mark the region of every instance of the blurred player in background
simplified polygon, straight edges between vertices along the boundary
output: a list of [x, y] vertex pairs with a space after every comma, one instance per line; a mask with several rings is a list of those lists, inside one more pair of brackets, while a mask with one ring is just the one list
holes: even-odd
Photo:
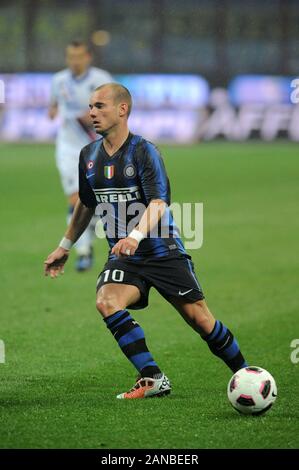
[[[127, 123], [132, 104], [130, 92], [124, 87], [114, 83], [98, 87], [91, 96], [90, 112], [96, 132], [102, 135], [103, 139], [95, 141], [82, 149], [80, 156], [79, 175], [80, 184], [78, 201], [70, 224], [59, 246], [45, 261], [45, 274], [55, 278], [63, 269], [69, 255], [70, 248], [87, 226], [97, 207], [105, 206], [107, 212], [109, 203], [111, 215], [106, 224], [106, 234], [110, 249], [108, 259], [97, 281], [97, 308], [122, 351], [139, 372], [137, 382], [130, 391], [117, 395], [121, 399], [132, 399], [166, 395], [171, 391], [170, 381], [161, 370], [148, 349], [143, 329], [131, 316], [126, 308], [141, 309], [147, 306], [150, 287], [154, 287], [182, 316], [185, 320], [207, 343], [212, 353], [221, 358], [233, 372], [247, 366], [233, 333], [220, 321], [215, 319], [205, 302], [203, 292], [195, 274], [191, 258], [186, 252], [168, 207], [170, 203], [170, 189], [169, 182], [161, 155], [155, 146], [141, 137], [130, 133]], [[160, 223], [166, 230], [167, 236], [147, 236]], [[144, 209], [137, 222], [135, 215], [137, 209], [132, 210], [137, 201]], [[127, 226], [133, 223], [131, 230]]]
[[[49, 118], [54, 119], [58, 114], [62, 120], [59, 128], [56, 143], [56, 163], [59, 171], [64, 192], [68, 199], [69, 207], [67, 221], [69, 223], [78, 198], [78, 170], [79, 156], [81, 148], [97, 138], [96, 134], [93, 130], [92, 124], [87, 105], [91, 92], [97, 87], [105, 83], [113, 81], [112, 77], [107, 71], [91, 66], [92, 56], [87, 44], [80, 41], [73, 41], [66, 46], [66, 63], [68, 68], [56, 73], [53, 78], [51, 92], [51, 99], [49, 109]], [[92, 251], [93, 227], [91, 223], [74, 246], [77, 253], [76, 267], [77, 271], [84, 271], [90, 268], [92, 264]]]

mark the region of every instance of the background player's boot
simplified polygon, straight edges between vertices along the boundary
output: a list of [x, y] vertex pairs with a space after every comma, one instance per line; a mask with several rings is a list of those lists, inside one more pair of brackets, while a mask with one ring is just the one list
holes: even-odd
[[91, 269], [91, 268], [93, 264], [93, 249], [91, 248], [89, 253], [87, 254], [79, 254], [76, 261], [76, 270], [79, 272], [83, 272], [88, 270]]
[[136, 399], [140, 398], [161, 397], [167, 395], [171, 392], [171, 385], [169, 380], [164, 373], [161, 378], [156, 378], [143, 377], [139, 379], [131, 390], [127, 392], [117, 395], [117, 399]]

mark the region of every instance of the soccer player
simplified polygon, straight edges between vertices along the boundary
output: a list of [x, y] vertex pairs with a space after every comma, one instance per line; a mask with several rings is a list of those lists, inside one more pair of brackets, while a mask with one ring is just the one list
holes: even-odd
[[[87, 105], [91, 93], [99, 84], [114, 81], [108, 72], [91, 66], [92, 56], [86, 43], [78, 41], [74, 41], [66, 46], [66, 61], [68, 68], [54, 74], [51, 90], [51, 100], [48, 114], [52, 120], [59, 114], [61, 121], [56, 140], [56, 162], [60, 175], [63, 189], [68, 201], [68, 211], [67, 222], [69, 222], [78, 198], [78, 164], [80, 151], [82, 147], [89, 143], [97, 137], [93, 129]], [[75, 248], [77, 253], [76, 270], [84, 271], [90, 268], [92, 263], [92, 246], [93, 230], [91, 224], [77, 242]]]
[[[94, 90], [90, 102], [90, 113], [95, 130], [104, 137], [84, 147], [80, 153], [79, 174], [79, 198], [70, 224], [57, 249], [50, 254], [45, 262], [45, 274], [54, 278], [62, 273], [71, 248], [88, 224], [96, 209], [102, 213], [106, 234], [110, 248], [108, 259], [98, 279], [96, 304], [97, 308], [122, 351], [138, 371], [137, 381], [131, 390], [116, 396], [121, 399], [131, 399], [165, 395], [171, 392], [170, 381], [159, 367], [147, 347], [143, 329], [132, 317], [128, 309], [141, 309], [147, 306], [149, 289], [153, 286], [174, 306], [186, 321], [206, 342], [213, 353], [222, 359], [233, 372], [247, 366], [236, 340], [230, 330], [220, 320], [215, 320], [204, 299], [202, 289], [196, 277], [191, 258], [186, 252], [168, 207], [170, 203], [170, 189], [168, 179], [161, 155], [153, 144], [129, 131], [127, 122], [132, 103], [129, 91], [120, 84], [106, 84]], [[160, 232], [152, 238], [148, 235], [159, 225]], [[143, 207], [135, 223], [136, 208]]]

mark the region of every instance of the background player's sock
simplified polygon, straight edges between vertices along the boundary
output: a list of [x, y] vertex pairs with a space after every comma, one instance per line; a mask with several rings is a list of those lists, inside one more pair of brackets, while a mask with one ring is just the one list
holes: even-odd
[[221, 358], [228, 366], [233, 372], [235, 372], [244, 367], [247, 367], [247, 364], [241, 352], [238, 344], [236, 340], [230, 330], [217, 319], [213, 331], [207, 336], [203, 338], [207, 343], [209, 347], [213, 354]]
[[106, 318], [104, 320], [123, 352], [139, 372], [142, 377], [147, 377], [158, 378], [162, 372], [157, 365], [147, 347], [143, 330], [133, 318], [132, 318], [127, 310], [121, 310]]
[[[87, 256], [91, 254], [91, 245], [92, 239], [90, 231], [88, 226], [76, 243], [74, 245], [76, 252], [79, 256]], [[69, 206], [69, 208], [67, 218], [67, 225], [70, 222], [74, 208], [73, 206]]]

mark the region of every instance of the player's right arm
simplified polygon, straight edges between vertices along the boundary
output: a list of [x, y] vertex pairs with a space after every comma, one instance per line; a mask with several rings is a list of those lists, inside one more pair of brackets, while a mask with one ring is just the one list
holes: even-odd
[[45, 276], [50, 275], [52, 279], [56, 277], [60, 274], [63, 274], [64, 270], [64, 266], [69, 256], [71, 246], [78, 240], [89, 224], [91, 219], [94, 214], [94, 208], [86, 207], [79, 198], [76, 204], [71, 221], [63, 238], [60, 244], [47, 258], [44, 263], [45, 267]]
[[74, 210], [71, 221], [63, 238], [58, 247], [48, 257], [45, 261], [45, 276], [49, 275], [53, 278], [57, 277], [60, 273], [63, 274], [64, 266], [68, 258], [71, 247], [80, 237], [89, 224], [91, 219], [94, 214], [97, 203], [93, 192], [86, 177], [86, 164], [84, 158], [84, 149], [80, 152], [79, 165], [79, 197]]

